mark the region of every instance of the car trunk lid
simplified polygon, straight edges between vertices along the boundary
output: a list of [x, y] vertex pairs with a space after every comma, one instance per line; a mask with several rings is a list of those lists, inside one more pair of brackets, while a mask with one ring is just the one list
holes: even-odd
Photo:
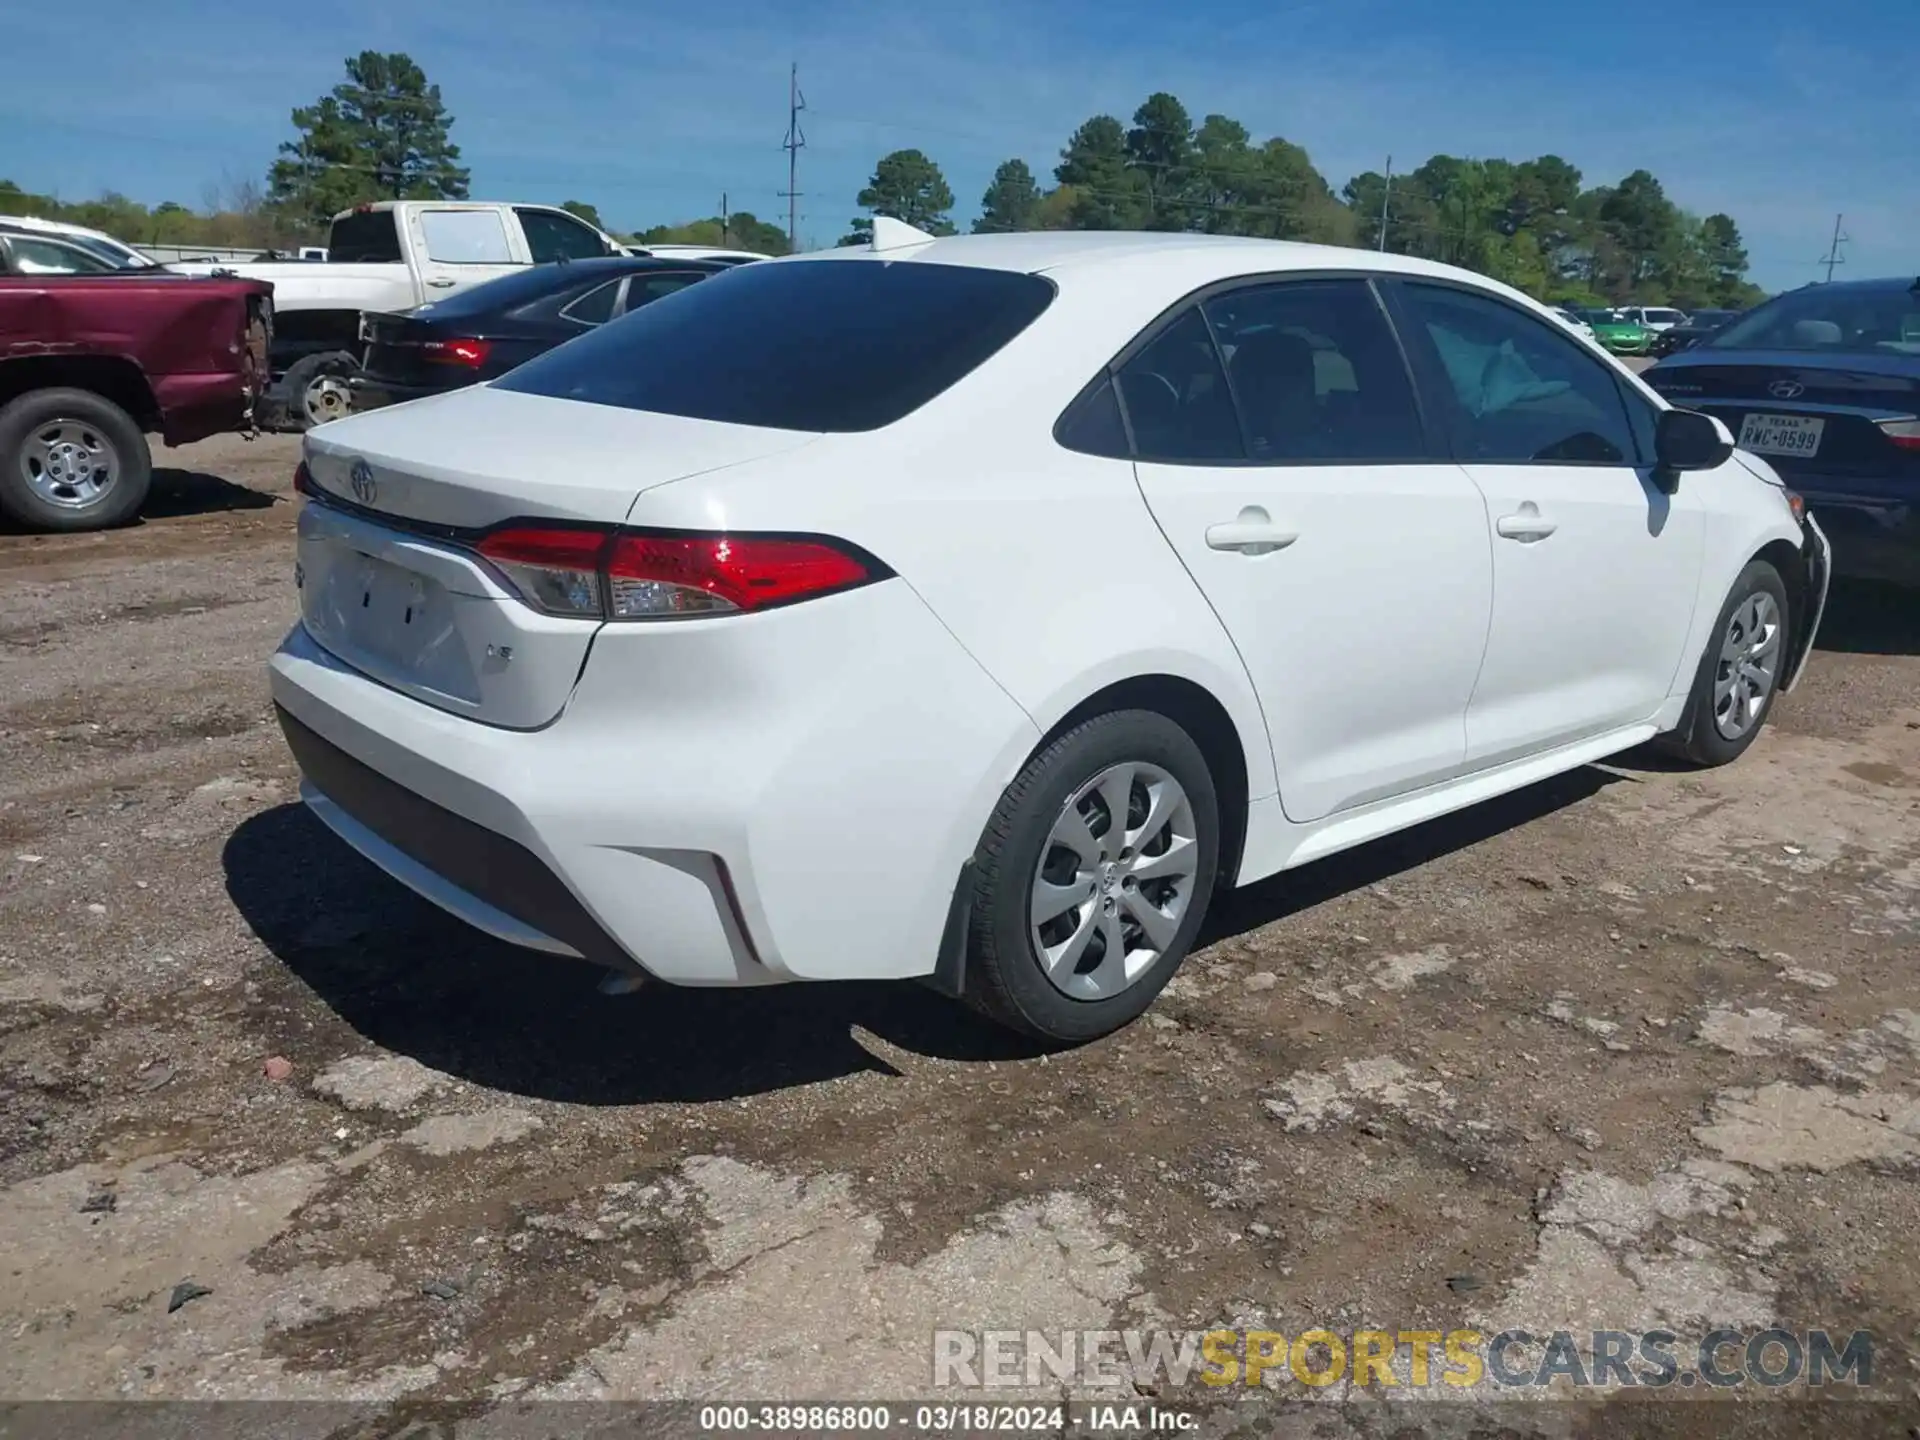
[[513, 519], [618, 526], [640, 493], [654, 486], [791, 451], [816, 437], [801, 433], [721, 424], [496, 391], [482, 386], [336, 422], [308, 434], [302, 487], [310, 499], [299, 519], [297, 577], [303, 621], [321, 647], [373, 679], [451, 713], [509, 728], [538, 728], [563, 709], [602, 621], [537, 612], [476, 549], [485, 531]]
[[[1829, 477], [1865, 494], [1912, 494], [1920, 476], [1920, 451], [1896, 443], [1882, 424], [1920, 416], [1920, 379], [1912, 357], [1862, 353], [1816, 363], [1806, 353], [1791, 351], [1715, 351], [1710, 346], [1678, 356], [1645, 375], [1650, 385], [1677, 405], [1709, 412], [1721, 419], [1744, 446], [1766, 457], [1788, 480], [1809, 476]], [[1775, 424], [1770, 416], [1792, 421], [1790, 425]]]

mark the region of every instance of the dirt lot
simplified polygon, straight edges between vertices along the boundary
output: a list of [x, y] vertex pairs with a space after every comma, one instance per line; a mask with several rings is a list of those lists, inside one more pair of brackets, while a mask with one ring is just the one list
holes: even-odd
[[[1920, 605], [1884, 594], [1842, 593], [1808, 680], [1741, 764], [1696, 776], [1633, 755], [1244, 892], [1220, 906], [1210, 940], [1141, 1025], [1076, 1053], [1034, 1054], [916, 986], [597, 996], [592, 973], [483, 940], [381, 877], [305, 816], [265, 695], [262, 663], [291, 620], [292, 440], [229, 440], [169, 454], [149, 522], [103, 537], [0, 536], [0, 1388], [0, 1397], [358, 1399], [383, 1405], [537, 1397], [834, 1397], [926, 1395], [934, 1328], [1525, 1328], [1874, 1330], [1873, 1395], [1829, 1434], [1906, 1433], [1914, 1415], [1920, 1277]], [[1237, 1424], [1216, 1393], [1162, 1391], [1199, 1407], [1210, 1430]], [[1691, 1405], [1687, 1433], [1721, 1433], [1729, 1407]], [[1531, 1433], [1545, 1407], [1503, 1402], [1500, 1423]], [[1805, 1410], [1746, 1390], [1745, 1414]], [[1380, 1406], [1336, 1407], [1357, 1428]]]

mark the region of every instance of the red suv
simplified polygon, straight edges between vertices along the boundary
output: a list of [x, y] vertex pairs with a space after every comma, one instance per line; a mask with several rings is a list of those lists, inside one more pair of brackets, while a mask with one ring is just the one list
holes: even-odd
[[125, 270], [95, 274], [30, 274], [12, 263], [8, 235], [0, 235], [0, 513], [34, 529], [73, 531], [106, 528], [136, 517], [152, 479], [147, 431], [175, 446], [252, 425], [254, 403], [264, 387], [272, 321], [271, 285], [261, 281], [198, 278], [158, 271]]

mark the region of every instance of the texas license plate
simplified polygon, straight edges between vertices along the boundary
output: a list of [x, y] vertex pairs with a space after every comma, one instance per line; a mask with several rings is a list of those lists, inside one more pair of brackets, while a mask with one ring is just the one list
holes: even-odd
[[1738, 440], [1739, 447], [1755, 453], [1805, 458], [1817, 455], [1824, 428], [1824, 419], [1804, 416], [1787, 416], [1755, 413], [1744, 417]]

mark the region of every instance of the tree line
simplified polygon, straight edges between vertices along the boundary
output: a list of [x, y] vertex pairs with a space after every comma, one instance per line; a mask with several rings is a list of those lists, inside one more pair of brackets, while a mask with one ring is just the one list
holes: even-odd
[[[290, 252], [299, 245], [325, 243], [330, 217], [360, 203], [387, 200], [469, 199], [470, 173], [450, 135], [454, 121], [438, 88], [408, 54], [366, 51], [345, 60], [346, 79], [314, 102], [290, 112], [296, 138], [281, 144], [262, 184], [247, 180], [208, 189], [198, 210], [172, 200], [150, 207], [113, 192], [75, 203], [33, 193], [0, 178], [0, 214], [24, 214], [74, 223], [109, 233], [131, 244]], [[627, 238], [643, 243], [727, 246], [774, 254], [787, 253], [785, 230], [744, 211], [649, 229]], [[562, 206], [612, 234], [592, 203], [568, 199]]]
[[[1638, 169], [1615, 184], [1586, 186], [1578, 168], [1554, 154], [1516, 161], [1435, 156], [1403, 176], [1365, 171], [1336, 193], [1302, 148], [1278, 136], [1257, 143], [1243, 123], [1212, 113], [1195, 125], [1180, 100], [1162, 91], [1147, 98], [1127, 126], [1111, 115], [1092, 116], [1069, 136], [1045, 188], [1023, 158], [1001, 162], [982, 198], [974, 233], [1051, 229], [1172, 231], [1266, 237], [1381, 249], [1472, 268], [1545, 300], [1588, 305], [1629, 303], [1742, 309], [1765, 296], [1747, 277], [1749, 261], [1737, 224], [1725, 213], [1696, 218], [1670, 199], [1653, 173]], [[878, 213], [936, 234], [954, 234], [954, 196], [938, 164], [917, 148], [883, 156], [856, 201], [869, 214], [856, 218], [840, 244], [863, 243]]]
[[[1674, 203], [1651, 172], [1637, 169], [1616, 183], [1587, 186], [1579, 169], [1554, 154], [1517, 161], [1435, 155], [1407, 174], [1362, 173], [1336, 192], [1301, 147], [1277, 136], [1257, 142], [1243, 123], [1212, 113], [1195, 123], [1178, 98], [1160, 91], [1141, 103], [1128, 126], [1109, 114], [1092, 116], [1069, 136], [1044, 186], [1023, 158], [1001, 162], [981, 200], [975, 232], [1053, 229], [1180, 231], [1293, 239], [1388, 250], [1473, 268], [1551, 302], [1744, 307], [1763, 295], [1747, 278], [1748, 258], [1736, 222], [1725, 213], [1696, 218]], [[199, 212], [172, 200], [150, 208], [111, 192], [92, 201], [65, 204], [0, 180], [0, 213], [36, 214], [102, 229], [134, 244], [280, 249], [324, 241], [329, 217], [358, 203], [387, 199], [465, 199], [470, 182], [440, 90], [408, 55], [365, 51], [344, 61], [346, 80], [291, 115], [296, 137], [281, 144], [263, 185], [244, 181], [207, 194]], [[864, 211], [840, 243], [863, 242], [877, 213], [937, 234], [953, 233], [954, 194], [936, 162], [916, 148], [882, 156], [856, 202]], [[726, 245], [779, 255], [789, 248], [781, 227], [742, 211], [639, 231], [637, 242]], [[592, 203], [569, 199], [564, 207], [606, 229]]]

